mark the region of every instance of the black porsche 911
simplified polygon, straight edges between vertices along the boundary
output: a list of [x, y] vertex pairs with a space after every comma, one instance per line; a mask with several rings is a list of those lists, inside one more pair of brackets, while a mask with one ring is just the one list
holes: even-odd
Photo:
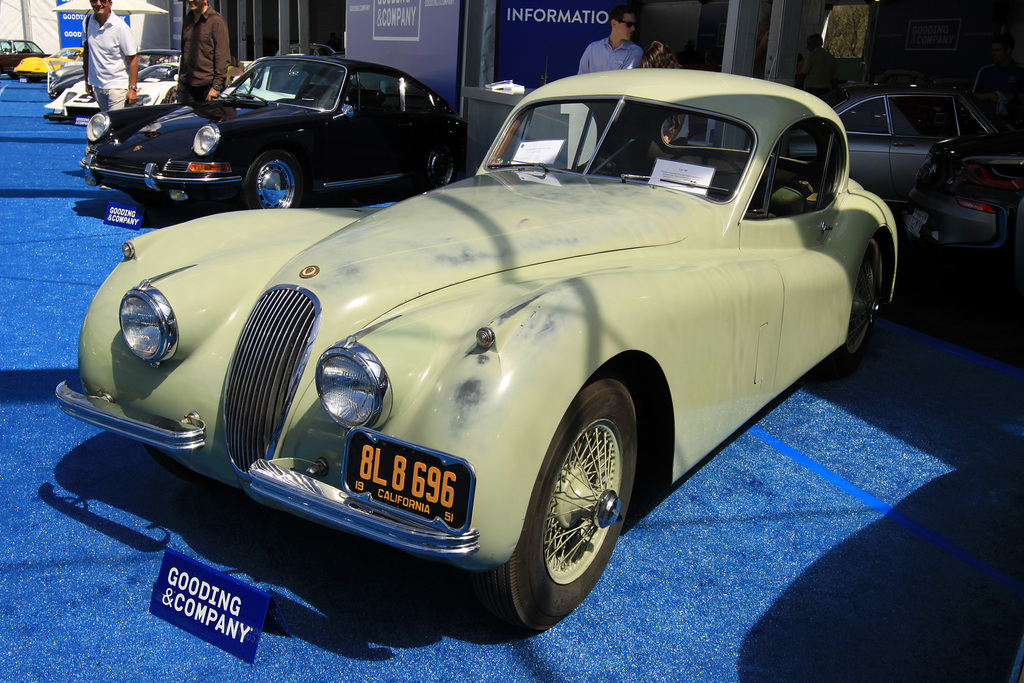
[[323, 192], [410, 178], [422, 191], [451, 182], [465, 160], [466, 124], [440, 96], [407, 74], [390, 67], [329, 56], [291, 55], [258, 59], [217, 100], [193, 106], [167, 105], [128, 108], [95, 115], [88, 124], [86, 153], [81, 162], [88, 183], [121, 190], [142, 204], [190, 200], [225, 200], [238, 197], [245, 208], [286, 208], [300, 205], [308, 192]]

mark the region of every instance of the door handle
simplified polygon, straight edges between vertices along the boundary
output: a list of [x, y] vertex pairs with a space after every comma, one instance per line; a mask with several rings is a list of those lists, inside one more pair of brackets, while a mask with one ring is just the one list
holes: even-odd
[[894, 142], [893, 145], [895, 147], [911, 147], [915, 146], [915, 143], [909, 142]]

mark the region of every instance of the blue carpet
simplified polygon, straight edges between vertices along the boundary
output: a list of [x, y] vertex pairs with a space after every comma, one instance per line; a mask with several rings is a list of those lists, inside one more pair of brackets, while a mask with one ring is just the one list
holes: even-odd
[[[165, 680], [632, 681], [1009, 681], [1024, 628], [1024, 492], [1024, 375], [892, 324], [880, 326], [861, 370], [843, 382], [802, 381], [689, 478], [655, 500], [641, 501], [601, 582], [583, 606], [550, 632], [531, 636], [501, 626], [477, 606], [466, 575], [260, 507], [232, 488], [191, 486], [162, 471], [138, 445], [69, 419], [55, 406], [53, 388], [76, 374], [77, 331], [90, 298], [120, 256], [120, 244], [136, 232], [103, 224], [107, 201], [128, 202], [122, 193], [85, 186], [78, 164], [84, 145], [84, 128], [43, 122], [44, 87], [2, 79], [0, 93], [0, 450], [5, 459], [0, 481], [0, 670], [5, 681]], [[265, 633], [252, 666], [148, 614], [150, 595], [165, 548], [172, 548], [273, 594], [294, 636]], [[230, 205], [151, 210], [145, 229], [159, 228]]]

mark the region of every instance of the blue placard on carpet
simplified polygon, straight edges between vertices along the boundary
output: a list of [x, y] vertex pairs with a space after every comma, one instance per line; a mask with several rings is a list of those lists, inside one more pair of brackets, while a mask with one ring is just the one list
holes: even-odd
[[150, 612], [188, 632], [219, 647], [249, 663], [254, 661], [261, 634], [269, 619], [287, 635], [291, 635], [271, 595], [170, 549], [166, 549], [160, 572], [152, 593]]
[[141, 207], [110, 202], [104, 222], [109, 225], [124, 227], [128, 227], [138, 229], [141, 225], [145, 210]]

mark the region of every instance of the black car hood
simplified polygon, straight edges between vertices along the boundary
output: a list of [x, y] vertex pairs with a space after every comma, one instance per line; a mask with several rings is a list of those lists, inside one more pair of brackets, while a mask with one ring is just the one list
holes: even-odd
[[194, 137], [197, 131], [205, 125], [213, 123], [219, 127], [223, 136], [236, 136], [254, 128], [271, 128], [295, 126], [322, 112], [292, 105], [273, 103], [266, 104], [245, 100], [224, 99], [196, 106], [180, 106], [147, 122], [141, 122], [135, 131], [122, 138], [119, 147], [135, 147], [139, 145], [156, 148], [171, 156], [180, 156], [190, 154]]

